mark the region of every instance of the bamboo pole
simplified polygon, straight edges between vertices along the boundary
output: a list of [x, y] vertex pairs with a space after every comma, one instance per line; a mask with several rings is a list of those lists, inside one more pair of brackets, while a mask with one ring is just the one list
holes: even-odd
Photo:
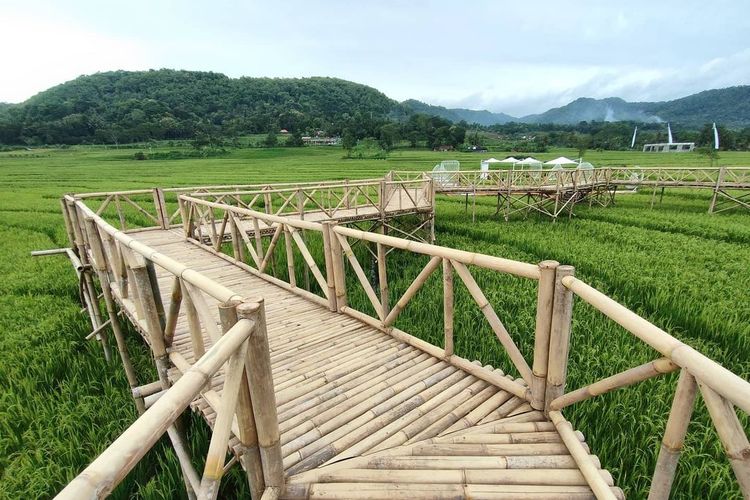
[[[78, 255], [82, 265], [82, 269], [80, 277], [82, 284], [83, 297], [92, 325], [92, 330], [96, 330], [103, 322], [101, 318], [100, 308], [98, 299], [91, 273], [88, 269], [90, 263], [86, 247], [86, 243], [84, 235], [85, 227], [81, 219], [87, 215], [84, 212], [80, 218], [75, 204], [71, 200], [66, 200], [67, 211], [73, 231], [75, 244]], [[100, 334], [97, 337], [101, 344], [107, 364], [111, 361], [111, 353], [106, 335]]]
[[278, 224], [269, 244], [269, 246], [264, 256], [259, 269], [260, 272], [264, 272], [270, 259], [272, 269], [275, 265], [275, 260], [273, 259], [274, 253], [275, 248], [283, 230], [284, 224]]
[[286, 227], [284, 227], [284, 236], [286, 252], [288, 275], [288, 281], [291, 286], [296, 288], [296, 281], [294, 261], [294, 255], [291, 235], [289, 229]]
[[737, 417], [734, 407], [728, 400], [722, 397], [699, 378], [698, 383], [702, 396], [718, 434], [721, 440], [744, 498], [750, 498], [750, 444], [743, 428]]
[[572, 277], [562, 278], [563, 285], [611, 319], [682, 368], [686, 368], [697, 379], [710, 382], [712, 389], [750, 414], [750, 384], [746, 381], [699, 352], [675, 338], [594, 288]]
[[200, 359], [205, 353], [205, 349], [199, 317], [189, 292], [186, 287], [186, 284], [180, 279], [180, 283], [182, 290], [182, 294], [185, 307], [185, 313], [187, 321], [194, 361]]
[[357, 258], [347, 240], [346, 237], [337, 234], [336, 237], [338, 241], [339, 245], [350, 264], [363, 289], [378, 317], [381, 321], [385, 320], [382, 307], [376, 294]]
[[329, 223], [323, 223], [323, 227], [322, 234], [323, 238], [326, 278], [328, 305], [329, 310], [334, 312], [337, 311], [337, 296], [336, 291], [334, 265], [332, 236], [331, 235]]
[[332, 265], [334, 272], [334, 279], [337, 311], [341, 312], [343, 308], [347, 306], [346, 277], [342, 249], [338, 238], [336, 237], [335, 230], [337, 226], [335, 222], [327, 222], [331, 244]]
[[679, 369], [679, 367], [667, 358], [661, 358], [624, 371], [612, 376], [608, 377], [576, 390], [562, 395], [553, 400], [549, 404], [550, 410], [560, 410], [575, 403], [631, 385], [663, 374], [670, 373]]
[[570, 423], [557, 411], [549, 411], [548, 415], [561, 437], [565, 445], [576, 462], [581, 472], [594, 493], [598, 500], [616, 499], [609, 486], [602, 477], [599, 471], [590, 458], [589, 454], [576, 435]]
[[[252, 500], [258, 500], [262, 495], [265, 487], [260, 452], [258, 445], [258, 436], [253, 411], [252, 401], [249, 386], [247, 368], [252, 361], [245, 348], [244, 364], [239, 389], [238, 399], [236, 407], [237, 435], [242, 447], [242, 453], [240, 460], [246, 472]], [[237, 307], [240, 302], [234, 301], [219, 305], [219, 314], [223, 334], [226, 335], [238, 321]]]
[[237, 313], [240, 319], [253, 319], [256, 323], [255, 331], [248, 344], [249, 357], [252, 362], [247, 368], [250, 389], [256, 425], [265, 485], [267, 487], [283, 487], [284, 479], [284, 470], [282, 462], [277, 408], [271, 371], [264, 303], [262, 299], [255, 304], [245, 303], [238, 306]]
[[[380, 302], [383, 309], [383, 313], [386, 318], [390, 311], [389, 290], [387, 272], [387, 252], [385, 246], [379, 243], [376, 246], [378, 269], [378, 281], [380, 296]], [[380, 232], [386, 231], [383, 225], [380, 225]]]
[[527, 384], [531, 384], [532, 375], [531, 369], [494, 310], [494, 309], [474, 279], [467, 267], [461, 262], [452, 260], [452, 264], [461, 279], [472, 297], [486, 318], [492, 329], [503, 346], [508, 356], [520, 374]]
[[444, 347], [445, 357], [449, 357], [453, 355], [454, 351], [454, 302], [453, 279], [453, 268], [449, 259], [442, 259], [443, 267], [443, 281], [444, 337]]
[[171, 346], [174, 336], [182, 302], [182, 287], [180, 278], [175, 276], [173, 280], [169, 310], [166, 318], [165, 329], [165, 341], [166, 345]]
[[573, 277], [575, 270], [573, 266], [561, 265], [556, 268], [556, 272], [554, 292], [554, 297], [550, 330], [549, 350], [547, 376], [545, 391], [545, 410], [549, 412], [549, 406], [552, 401], [563, 394], [567, 376], [568, 358], [569, 354], [573, 301], [573, 295], [563, 284], [564, 277]]
[[555, 261], [541, 261], [539, 265], [540, 280], [538, 285], [534, 350], [534, 356], [532, 368], [532, 378], [531, 391], [532, 397], [531, 406], [539, 410], [544, 409], [544, 403], [549, 353], [549, 340], [554, 299], [555, 279], [555, 273], [559, 263]]
[[684, 369], [681, 371], [665, 430], [649, 492], [648, 500], [668, 500], [672, 487], [673, 481], [684, 440], [693, 411], [697, 387], [694, 377], [688, 371]]
[[446, 258], [464, 264], [477, 266], [532, 279], [539, 279], [539, 266], [521, 262], [439, 246], [380, 234], [363, 231], [341, 226], [334, 226], [333, 231], [340, 235], [366, 241], [384, 244], [389, 247], [427, 255]]
[[[128, 350], [117, 314], [116, 307], [112, 294], [111, 284], [107, 273], [104, 253], [98, 231], [92, 218], [86, 218], [85, 221], [93, 256], [93, 264], [99, 278], [101, 285], [106, 308], [126, 376], [127, 380], [132, 390], [138, 386], [138, 379], [134, 368], [131, 362]], [[139, 414], [142, 414], [145, 410], [143, 398], [134, 396], [134, 401]]]
[[395, 321], [402, 311], [427, 280], [432, 273], [440, 266], [442, 259], [439, 257], [432, 257], [426, 265], [420, 272], [391, 310], [388, 315], [383, 321], [384, 326], [391, 326]]
[[200, 360], [181, 376], [172, 388], [130, 426], [100, 455], [80, 474], [61, 491], [57, 498], [75, 500], [82, 498], [102, 497], [108, 495], [136, 465], [188, 406], [194, 398], [229, 357], [250, 335], [253, 329], [254, 323], [248, 320], [241, 320], [238, 324], [212, 347], [207, 356]]
[[223, 474], [225, 461], [232, 423], [239, 396], [239, 392], [244, 373], [244, 368], [248, 347], [246, 341], [230, 356], [222, 391], [221, 405], [217, 412], [200, 487], [200, 495], [202, 499], [212, 500], [217, 498], [220, 481]]

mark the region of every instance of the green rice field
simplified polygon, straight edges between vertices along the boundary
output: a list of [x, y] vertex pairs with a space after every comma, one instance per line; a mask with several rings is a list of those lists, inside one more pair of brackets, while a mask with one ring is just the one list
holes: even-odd
[[[459, 159], [463, 169], [478, 169], [479, 155], [396, 149], [386, 160], [344, 160], [341, 149], [313, 148], [237, 149], [220, 158], [135, 161], [132, 148], [77, 147], [0, 153], [0, 498], [43, 498], [53, 496], [137, 418], [125, 376], [118, 362], [106, 366], [98, 344], [83, 339], [91, 327], [78, 302], [78, 287], [72, 268], [63, 257], [30, 258], [30, 250], [68, 246], [58, 201], [63, 193], [193, 185], [350, 179], [379, 176], [389, 170], [427, 170], [443, 159]], [[478, 199], [476, 223], [472, 223], [462, 197], [439, 196], [436, 223], [437, 244], [529, 262], [551, 259], [576, 266], [576, 275], [746, 379], [750, 379], [750, 211], [707, 215], [711, 191], [667, 189], [661, 202], [650, 209], [651, 192], [621, 195], [610, 208], [579, 206], [573, 219], [513, 218], [507, 223], [496, 215], [494, 198]], [[629, 498], [646, 498], [677, 377], [674, 373], [578, 404], [564, 411]], [[574, 309], [568, 388], [575, 388], [655, 358], [659, 355], [580, 300]], [[672, 492], [674, 498], [741, 498], [728, 462], [699, 396]], [[532, 356], [536, 293], [534, 282], [488, 272], [471, 270], [528, 360]], [[185, 494], [178, 463], [169, 445], [162, 440], [114, 492], [113, 498], [174, 498]], [[464, 288], [456, 287], [456, 354], [504, 368], [508, 366], [500, 345]], [[442, 346], [442, 286], [439, 273], [434, 274], [398, 319], [397, 327]], [[595, 165], [707, 166], [707, 159], [696, 154], [648, 154], [636, 152], [588, 152], [586, 159]], [[392, 301], [404, 291], [427, 260], [394, 252], [390, 258]], [[132, 332], [128, 339], [134, 362], [145, 383], [156, 379], [151, 359], [139, 336]], [[193, 416], [187, 431], [198, 471], [208, 446], [209, 429]], [[222, 482], [222, 498], [248, 495], [244, 475], [235, 467]], [[721, 152], [720, 166], [750, 166], [750, 153]], [[543, 160], [576, 153], [571, 150], [557, 150], [536, 157]], [[352, 303], [366, 311], [365, 294], [353, 294]], [[740, 418], [747, 430], [749, 421], [743, 413]]]

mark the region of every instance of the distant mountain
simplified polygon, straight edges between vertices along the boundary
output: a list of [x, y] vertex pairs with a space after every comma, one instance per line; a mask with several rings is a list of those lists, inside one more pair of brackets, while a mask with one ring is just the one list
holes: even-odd
[[750, 85], [703, 91], [683, 98], [670, 101], [649, 103], [632, 103], [641, 106], [644, 111], [658, 116], [663, 120], [688, 125], [700, 125], [714, 121], [730, 127], [744, 127], [750, 125]]
[[612, 97], [603, 99], [579, 98], [564, 106], [557, 108], [553, 108], [543, 113], [524, 116], [519, 121], [530, 123], [576, 124], [582, 121], [626, 121], [649, 122], [658, 122], [663, 120], [658, 116], [644, 109], [643, 105], [648, 103], [630, 103], [620, 98]]
[[741, 127], [750, 125], [750, 86], [738, 86], [728, 88], [705, 91], [682, 98], [660, 102], [628, 102], [618, 98], [595, 99], [589, 98], [580, 98], [564, 106], [552, 109], [540, 114], [524, 116], [519, 120], [528, 123], [537, 123], [576, 124], [582, 121], [624, 121], [655, 122], [668, 121], [687, 126], [700, 126], [714, 121], [730, 127]]
[[462, 108], [447, 108], [440, 106], [427, 104], [417, 100], [410, 99], [401, 103], [406, 109], [412, 112], [438, 116], [456, 122], [465, 121], [470, 124], [475, 123], [485, 126], [508, 123], [514, 121], [519, 119], [504, 113], [497, 113], [484, 110], [474, 110]]

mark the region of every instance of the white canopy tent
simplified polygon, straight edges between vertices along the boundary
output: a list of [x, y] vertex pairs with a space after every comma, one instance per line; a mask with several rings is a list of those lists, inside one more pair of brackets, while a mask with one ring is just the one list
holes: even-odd
[[524, 168], [528, 167], [529, 169], [538, 170], [542, 168], [542, 162], [531, 157], [527, 157], [527, 158], [523, 160], [516, 163], [515, 165], [519, 165]]
[[501, 163], [509, 163], [514, 164], [519, 162], [520, 160], [517, 159], [511, 156], [499, 161]]
[[544, 163], [546, 165], [560, 166], [565, 165], [576, 165], [579, 163], [575, 161], [563, 156], [562, 156], [551, 160], [550, 160]]
[[490, 158], [482, 161], [480, 164], [481, 176], [479, 176], [483, 179], [488, 179], [489, 175], [490, 164], [497, 163], [502, 163], [502, 161], [495, 158]]

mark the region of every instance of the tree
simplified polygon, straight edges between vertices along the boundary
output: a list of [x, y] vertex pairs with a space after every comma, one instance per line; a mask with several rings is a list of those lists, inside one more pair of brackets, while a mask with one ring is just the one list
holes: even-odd
[[580, 135], [577, 139], [577, 153], [579, 158], [583, 158], [587, 150], [591, 144], [591, 137], [588, 135]]
[[288, 139], [285, 144], [285, 146], [290, 147], [301, 147], [305, 146], [302, 136], [301, 132], [295, 130]]
[[696, 151], [698, 154], [707, 158], [709, 162], [709, 167], [713, 167], [715, 163], [719, 158], [719, 154], [717, 150], [715, 150], [713, 146], [709, 146], [705, 147], [697, 148]]
[[266, 147], [273, 147], [277, 146], [278, 142], [278, 140], [275, 132], [273, 130], [267, 133], [267, 135], [262, 144]]
[[350, 151], [356, 144], [356, 138], [354, 134], [350, 129], [346, 129], [343, 134], [342, 141], [342, 146], [344, 150]]

